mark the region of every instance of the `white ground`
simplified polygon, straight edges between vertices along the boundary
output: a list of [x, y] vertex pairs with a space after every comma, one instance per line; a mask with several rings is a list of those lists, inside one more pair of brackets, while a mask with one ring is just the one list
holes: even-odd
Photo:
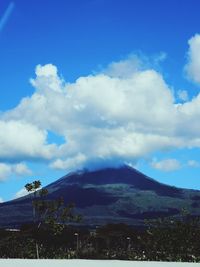
[[0, 259], [0, 267], [54, 267], [187, 267], [200, 266], [200, 264], [190, 263], [176, 263], [154, 262], [144, 262], [126, 261], [98, 260], [18, 260], [20, 259], [12, 260], [9, 259], [7, 260]]

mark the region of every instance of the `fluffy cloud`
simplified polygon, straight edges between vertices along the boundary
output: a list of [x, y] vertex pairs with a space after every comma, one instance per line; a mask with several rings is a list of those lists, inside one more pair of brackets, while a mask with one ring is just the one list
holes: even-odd
[[7, 179], [7, 178], [11, 173], [11, 167], [9, 165], [2, 163], [0, 163], [0, 181], [3, 181]]
[[188, 101], [189, 98], [188, 93], [186, 90], [178, 90], [177, 95], [180, 100], [186, 102], [184, 101]]
[[[17, 107], [3, 114], [0, 123], [0, 134], [2, 126], [4, 132], [9, 134], [0, 135], [0, 158], [10, 158], [14, 157], [34, 159], [39, 158], [50, 160], [50, 167], [58, 169], [64, 169], [77, 168], [83, 165], [87, 166], [90, 162], [99, 161], [106, 162], [129, 162], [134, 164], [138, 159], [156, 151], [164, 151], [169, 149], [182, 148], [200, 147], [200, 126], [199, 122], [200, 110], [200, 94], [188, 101], [186, 92], [179, 92], [179, 96], [185, 103], [175, 103], [173, 91], [167, 84], [160, 73], [142, 63], [137, 57], [132, 56], [126, 60], [118, 62], [113, 62], [102, 72], [84, 77], [80, 77], [73, 83], [67, 83], [59, 76], [56, 66], [49, 64], [44, 66], [38, 65], [36, 69], [36, 77], [30, 81], [35, 88], [34, 94], [21, 100]], [[65, 143], [58, 146], [46, 143], [48, 130], [65, 138]], [[169, 160], [166, 164], [176, 166], [175, 162]], [[14, 142], [17, 136], [19, 142]], [[191, 38], [190, 43], [192, 48], [192, 43]]]
[[126, 59], [115, 62], [110, 63], [107, 67], [107, 68], [102, 72], [110, 77], [112, 77], [127, 78], [131, 76], [132, 76], [133, 73], [140, 69], [143, 64], [143, 63], [138, 56], [134, 55], [131, 55]]
[[38, 65], [36, 68], [35, 72], [37, 76], [37, 79], [30, 79], [31, 84], [40, 92], [43, 92], [51, 90], [57, 92], [61, 92], [62, 83], [64, 82], [59, 78], [57, 74], [57, 67], [51, 64], [47, 64], [44, 66]]
[[181, 168], [181, 165], [179, 161], [175, 159], [164, 159], [166, 160], [156, 161], [156, 160], [151, 163], [151, 166], [154, 168], [159, 170], [168, 172], [177, 170]]
[[23, 163], [13, 164], [0, 163], [0, 181], [4, 181], [11, 175], [21, 175], [19, 176], [30, 175], [32, 173], [30, 169]]
[[191, 38], [188, 42], [189, 46], [188, 57], [188, 62], [185, 68], [187, 74], [190, 79], [197, 83], [200, 83], [200, 34], [197, 34]]
[[55, 160], [50, 166], [52, 168], [57, 169], [61, 169], [65, 170], [69, 168], [71, 168], [76, 169], [78, 165], [78, 167], [83, 167], [86, 161], [86, 159], [85, 155], [84, 155], [80, 153], [78, 153], [78, 155], [72, 158], [69, 158], [65, 160], [59, 159]]
[[13, 167], [13, 172], [18, 175], [31, 175], [32, 173], [32, 171], [25, 165], [27, 164], [21, 163], [17, 164], [16, 163]]
[[194, 160], [189, 160], [187, 163], [188, 166], [194, 168], [200, 167], [200, 163], [198, 161]]
[[160, 63], [161, 62], [165, 60], [167, 56], [166, 53], [162, 52], [150, 58], [142, 54], [138, 55], [132, 54], [130, 55], [126, 58], [119, 61], [110, 63], [102, 72], [110, 77], [127, 78], [131, 77], [135, 72], [143, 70], [148, 69], [153, 66], [154, 68], [158, 68]]
[[41, 159], [51, 159], [52, 155], [56, 148], [55, 144], [49, 145], [46, 143], [47, 133], [45, 130], [40, 129], [31, 122], [23, 122], [19, 120], [0, 120], [0, 160], [17, 160], [36, 159], [40, 158]]

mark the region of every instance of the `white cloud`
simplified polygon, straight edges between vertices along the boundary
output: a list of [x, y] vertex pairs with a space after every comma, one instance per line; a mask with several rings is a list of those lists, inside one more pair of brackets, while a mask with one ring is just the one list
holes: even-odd
[[36, 159], [40, 158], [41, 159], [50, 159], [53, 153], [56, 149], [56, 145], [49, 145], [46, 143], [47, 133], [45, 130], [41, 130], [36, 126], [28, 122], [23, 122], [19, 120], [10, 120], [6, 121], [0, 120], [0, 160], [17, 160]]
[[56, 160], [50, 164], [50, 167], [56, 169], [63, 169], [63, 170], [69, 169], [73, 168], [71, 169], [76, 169], [78, 165], [78, 167], [83, 167], [85, 162], [86, 162], [86, 158], [84, 154], [78, 153], [78, 155], [73, 158], [69, 158], [65, 160], [59, 159]]
[[0, 163], [0, 181], [4, 181], [8, 179], [11, 175], [15, 175], [19, 176], [30, 175], [32, 174], [31, 170], [27, 167], [25, 163], [12, 164], [4, 163]]
[[32, 171], [26, 166], [27, 165], [23, 163], [19, 163], [15, 165], [14, 164], [13, 169], [14, 173], [18, 175], [31, 175], [32, 173]]
[[36, 66], [35, 74], [36, 72], [37, 79], [30, 79], [30, 83], [35, 87], [38, 92], [43, 92], [51, 90], [57, 92], [61, 92], [61, 88], [64, 81], [59, 78], [57, 74], [57, 67], [51, 64], [47, 64], [43, 66], [39, 65]]
[[[21, 160], [30, 159], [45, 159], [50, 161], [50, 167], [62, 169], [78, 168], [96, 160], [107, 161], [129, 162], [134, 164], [139, 158], [144, 157], [152, 152], [180, 148], [200, 147], [200, 126], [199, 122], [200, 110], [200, 94], [188, 101], [186, 91], [179, 91], [179, 96], [184, 103], [176, 103], [171, 89], [166, 83], [161, 74], [155, 70], [142, 65], [142, 61], [133, 56], [123, 61], [111, 63], [105, 70], [100, 73], [78, 78], [74, 83], [66, 83], [58, 74], [56, 66], [49, 64], [44, 66], [38, 65], [36, 69], [36, 76], [30, 83], [36, 88], [32, 96], [23, 98], [17, 107], [4, 113], [1, 117], [0, 124], [0, 146], [0, 158], [12, 159], [21, 158]], [[59, 146], [47, 143], [47, 135], [48, 131], [64, 137], [66, 142]]]
[[56, 79], [57, 75], [57, 69], [54, 65], [50, 64], [46, 64], [45, 66], [37, 65], [35, 72], [38, 77], [55, 77]]
[[12, 173], [10, 165], [8, 165], [4, 163], [0, 163], [0, 181], [5, 181], [8, 177], [9, 175], [10, 177], [11, 171]]
[[184, 101], [188, 101], [189, 97], [187, 91], [185, 90], [178, 90], [177, 94], [179, 99], [181, 99], [179, 100], [186, 102]]
[[139, 57], [135, 55], [130, 55], [127, 59], [121, 60], [117, 62], [113, 62], [109, 64], [105, 70], [104, 69], [103, 73], [111, 77], [127, 78], [128, 77], [132, 76], [132, 74], [138, 71], [141, 67], [142, 63]]
[[188, 62], [186, 66], [185, 65], [185, 70], [187, 74], [190, 79], [197, 83], [200, 83], [200, 34], [197, 34], [191, 38], [188, 42], [189, 46], [188, 55]]
[[[50, 130], [58, 134], [65, 136], [67, 142], [58, 149], [54, 154], [59, 160], [54, 162], [51, 166], [68, 166], [72, 159], [76, 159], [79, 153], [85, 156], [89, 162], [92, 158], [102, 159], [116, 157], [129, 161], [129, 157], [136, 158], [142, 156], [146, 153], [150, 152], [156, 148], [164, 148], [170, 144], [170, 136], [173, 132], [174, 123], [168, 114], [176, 113], [176, 109], [173, 105], [173, 96], [160, 74], [153, 70], [139, 71], [133, 72], [131, 77], [125, 78], [111, 77], [104, 74], [93, 75], [79, 78], [75, 83], [69, 84], [64, 84], [62, 80], [56, 84], [60, 84], [60, 88], [55, 90], [52, 87], [51, 77], [58, 81], [57, 71], [50, 71], [49, 77], [44, 65], [45, 79], [44, 81], [42, 67], [40, 66], [39, 76], [31, 83], [39, 85], [39, 89], [29, 98], [23, 99], [19, 105], [14, 109], [4, 114], [4, 119], [17, 121], [23, 118], [24, 122], [32, 124], [42, 131]], [[176, 141], [175, 137], [172, 143]], [[38, 66], [36, 69], [38, 74]], [[35, 116], [38, 112], [39, 116]]]
[[161, 62], [165, 60], [167, 56], [167, 54], [163, 52], [160, 53], [152, 57], [147, 57], [141, 53], [137, 55], [135, 54], [130, 54], [127, 58], [117, 61], [115, 61], [109, 64], [102, 72], [104, 74], [110, 77], [121, 78], [119, 79], [130, 78], [135, 73], [140, 71], [149, 69], [158, 68]]
[[157, 160], [152, 161], [151, 166], [154, 168], [159, 170], [168, 172], [177, 170], [181, 168], [181, 165], [179, 161], [175, 159], [164, 159], [166, 160], [156, 161]]
[[189, 160], [187, 163], [188, 166], [190, 167], [197, 168], [195, 167], [200, 167], [200, 163], [198, 161], [194, 160]]
[[4, 201], [2, 197], [0, 197], [0, 203], [3, 203]]
[[14, 197], [14, 199], [22, 197], [29, 194], [25, 188], [23, 188], [17, 192]]

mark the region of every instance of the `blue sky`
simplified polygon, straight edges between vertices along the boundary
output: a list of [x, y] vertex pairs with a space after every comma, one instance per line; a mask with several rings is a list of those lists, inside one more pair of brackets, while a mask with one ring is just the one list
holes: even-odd
[[0, 176], [1, 183], [0, 196], [3, 200], [13, 199], [18, 191], [21, 195], [24, 184], [38, 178], [45, 185], [72, 170], [78, 168], [120, 164], [124, 162], [131, 164], [146, 174], [162, 182], [181, 187], [200, 189], [200, 172], [200, 148], [198, 119], [200, 114], [199, 86], [200, 82], [200, 22], [199, 18], [200, 4], [198, 0], [170, 0], [166, 1], [156, 0], [45, 0], [41, 1], [37, 0], [1, 0], [0, 5]]

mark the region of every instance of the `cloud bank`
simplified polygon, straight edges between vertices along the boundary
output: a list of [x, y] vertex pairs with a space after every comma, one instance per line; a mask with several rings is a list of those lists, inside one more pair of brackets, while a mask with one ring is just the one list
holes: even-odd
[[[162, 74], [150, 67], [142, 64], [141, 59], [136, 56], [131, 56], [123, 61], [110, 63], [107, 68], [98, 73], [79, 78], [73, 83], [66, 82], [59, 74], [56, 66], [49, 64], [43, 66], [37, 65], [34, 77], [30, 81], [35, 90], [32, 96], [23, 98], [16, 108], [3, 113], [0, 119], [0, 159], [9, 161], [30, 160], [47, 160], [51, 168], [67, 170], [90, 166], [99, 162], [121, 163], [126, 162], [134, 164], [137, 160], [157, 151], [165, 151], [170, 149], [200, 147], [200, 126], [199, 122], [200, 110], [200, 93], [190, 101], [186, 91], [179, 91], [178, 95], [181, 102], [177, 103], [173, 91], [163, 78]], [[194, 55], [198, 50], [200, 53], [200, 35], [195, 35], [189, 42], [189, 61], [185, 68], [192, 79], [199, 83], [198, 75], [200, 68], [200, 63]], [[64, 137], [65, 142], [61, 145], [48, 143], [48, 132]], [[154, 167], [163, 168], [167, 165], [171, 168], [178, 166], [176, 162], [170, 161], [155, 165]]]

